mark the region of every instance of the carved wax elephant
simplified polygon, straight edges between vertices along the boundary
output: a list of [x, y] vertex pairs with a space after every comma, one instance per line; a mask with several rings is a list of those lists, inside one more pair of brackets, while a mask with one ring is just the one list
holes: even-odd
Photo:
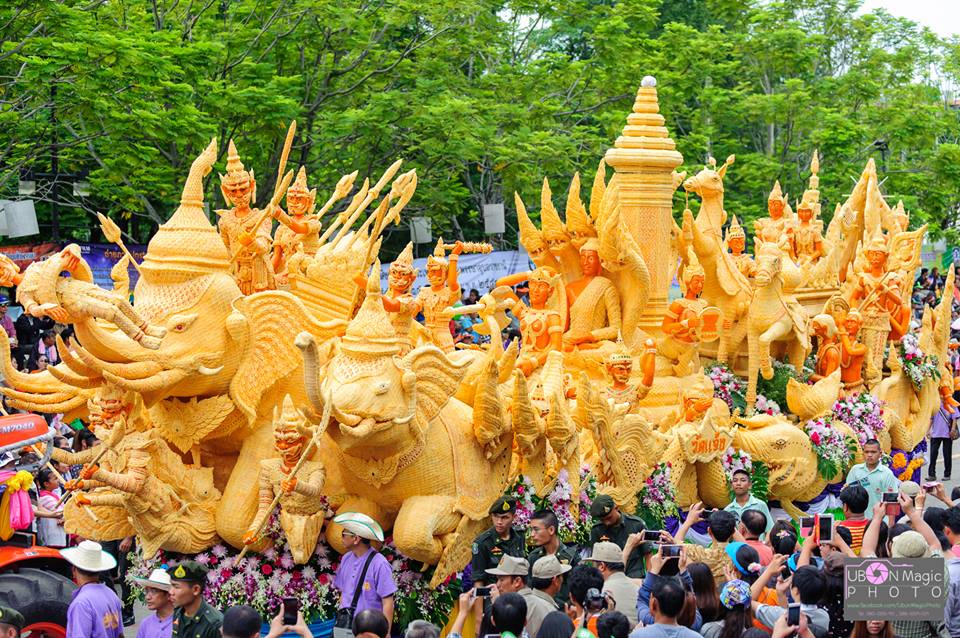
[[[328, 361], [323, 361], [313, 334], [301, 332], [296, 341], [304, 352], [306, 392], [316, 413], [320, 414], [329, 401], [331, 417], [321, 449], [328, 480], [323, 491], [338, 511], [363, 511], [378, 520], [386, 530], [392, 527], [394, 544], [404, 555], [427, 564], [437, 564], [434, 586], [469, 562], [472, 539], [484, 526], [489, 506], [507, 487], [512, 441], [509, 422], [498, 389], [498, 369], [492, 348], [483, 377], [479, 379], [472, 407], [452, 398], [466, 370], [467, 362], [457, 363], [433, 345], [420, 346], [399, 358], [399, 342], [380, 301], [379, 265], [374, 265], [364, 302]], [[332, 546], [340, 549], [339, 526], [328, 524], [327, 537]]]

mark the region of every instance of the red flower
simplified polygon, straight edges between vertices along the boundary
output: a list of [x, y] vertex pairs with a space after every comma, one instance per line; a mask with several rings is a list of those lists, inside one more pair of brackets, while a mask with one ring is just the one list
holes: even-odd
[[268, 576], [272, 573], [273, 569], [273, 567], [272, 566], [268, 564], [264, 564], [261, 568], [261, 570], [263, 574]]
[[222, 573], [222, 578], [224, 581], [228, 580], [232, 577], [233, 573], [232, 571], [228, 569], [229, 570], [224, 570]]
[[815, 432], [813, 432], [810, 437], [812, 442], [815, 444], [820, 444], [821, 442], [821, 438], [819, 433]]
[[330, 580], [329, 574], [325, 573], [321, 573], [318, 577], [318, 582], [323, 585], [327, 584]]

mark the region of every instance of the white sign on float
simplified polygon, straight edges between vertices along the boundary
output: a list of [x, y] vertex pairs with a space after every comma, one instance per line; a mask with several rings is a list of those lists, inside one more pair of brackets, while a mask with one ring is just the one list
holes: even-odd
[[[496, 251], [488, 254], [462, 254], [459, 259], [459, 282], [464, 295], [472, 289], [477, 289], [482, 295], [494, 287], [497, 279], [513, 273], [525, 271], [531, 268], [525, 252], [515, 251]], [[421, 286], [429, 285], [426, 276], [426, 258], [414, 259], [414, 266], [418, 271], [418, 276], [412, 287], [415, 295]], [[387, 290], [387, 282], [389, 263], [381, 263], [381, 286], [382, 290]]]

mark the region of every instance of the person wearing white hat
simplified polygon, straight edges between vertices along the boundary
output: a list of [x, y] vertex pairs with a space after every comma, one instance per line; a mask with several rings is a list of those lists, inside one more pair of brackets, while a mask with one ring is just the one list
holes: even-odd
[[638, 622], [637, 602], [640, 589], [638, 585], [624, 573], [623, 550], [617, 545], [611, 542], [601, 541], [593, 545], [591, 555], [581, 561], [594, 563], [604, 578], [604, 585], [602, 593], [607, 594], [612, 598], [615, 604], [615, 610], [620, 612], [626, 616], [632, 629], [637, 626]]
[[93, 541], [85, 540], [75, 547], [60, 550], [61, 555], [72, 565], [73, 577], [78, 586], [73, 595], [73, 599], [68, 609], [66, 635], [72, 638], [123, 638], [122, 611], [120, 599], [113, 590], [101, 582], [101, 574], [113, 569], [117, 563], [113, 556], [102, 550], [101, 545]]
[[380, 610], [392, 625], [394, 608], [394, 595], [397, 589], [392, 573], [392, 565], [371, 546], [371, 541], [384, 542], [384, 535], [381, 526], [370, 516], [357, 512], [344, 512], [334, 517], [333, 522], [343, 527], [341, 538], [346, 550], [335, 575], [334, 586], [340, 591], [340, 603], [336, 618], [336, 627], [351, 628], [354, 615], [366, 609]]
[[148, 578], [133, 578], [134, 582], [144, 588], [146, 605], [148, 609], [154, 613], [142, 621], [135, 638], [170, 638], [172, 634], [172, 627], [174, 607], [169, 594], [172, 584], [171, 577], [165, 569], [153, 569]]

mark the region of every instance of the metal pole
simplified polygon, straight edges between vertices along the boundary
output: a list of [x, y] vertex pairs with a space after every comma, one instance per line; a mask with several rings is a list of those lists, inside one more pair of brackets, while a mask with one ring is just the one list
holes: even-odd
[[57, 88], [55, 84], [50, 88], [51, 106], [51, 122], [52, 132], [51, 155], [51, 171], [54, 175], [51, 187], [52, 204], [51, 231], [51, 239], [54, 243], [59, 242], [59, 208], [58, 201], [59, 179], [58, 139], [57, 130], [56, 101]]

